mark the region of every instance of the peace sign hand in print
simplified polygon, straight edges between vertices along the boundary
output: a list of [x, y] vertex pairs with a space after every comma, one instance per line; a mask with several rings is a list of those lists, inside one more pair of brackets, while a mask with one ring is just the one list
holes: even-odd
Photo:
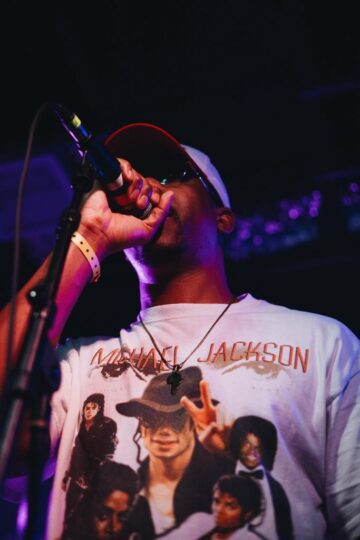
[[219, 412], [216, 407], [212, 402], [211, 395], [208, 383], [204, 379], [199, 383], [202, 407], [198, 407], [195, 403], [185, 396], [181, 398], [181, 404], [186, 410], [194, 422], [199, 441], [200, 441], [207, 450], [219, 454], [228, 454], [230, 434], [233, 421], [229, 424], [221, 423], [219, 419]]

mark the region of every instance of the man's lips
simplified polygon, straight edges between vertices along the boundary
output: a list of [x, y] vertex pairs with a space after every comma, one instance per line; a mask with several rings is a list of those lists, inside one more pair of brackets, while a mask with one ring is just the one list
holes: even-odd
[[256, 455], [249, 455], [245, 457], [247, 458], [247, 459], [251, 461], [256, 461], [260, 458]]
[[152, 439], [152, 442], [159, 445], [164, 446], [175, 444], [179, 441], [169, 439], [171, 440], [165, 439], [167, 440], [159, 439]]

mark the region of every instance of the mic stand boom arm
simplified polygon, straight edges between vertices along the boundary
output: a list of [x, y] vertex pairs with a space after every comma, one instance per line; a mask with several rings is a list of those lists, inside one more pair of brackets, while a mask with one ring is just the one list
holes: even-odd
[[72, 180], [74, 193], [70, 206], [64, 210], [57, 231], [56, 241], [47, 276], [41, 284], [29, 292], [28, 299], [32, 306], [31, 314], [24, 342], [14, 375], [14, 379], [9, 396], [9, 403], [0, 434], [0, 487], [4, 482], [6, 469], [25, 408], [30, 407], [30, 436], [28, 496], [28, 516], [25, 540], [32, 540], [36, 538], [36, 531], [41, 519], [45, 518], [43, 510], [39, 506], [42, 475], [49, 448], [49, 432], [50, 402], [52, 394], [60, 385], [60, 372], [58, 359], [46, 336], [50, 328], [56, 311], [55, 300], [65, 261], [73, 232], [77, 229], [81, 218], [80, 207], [84, 194], [92, 189], [93, 180], [88, 173], [88, 169], [84, 163], [80, 172]]

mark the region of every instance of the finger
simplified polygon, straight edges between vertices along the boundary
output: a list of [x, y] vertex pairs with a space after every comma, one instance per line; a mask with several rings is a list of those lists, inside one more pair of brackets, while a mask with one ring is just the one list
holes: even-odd
[[153, 208], [151, 212], [147, 218], [143, 222], [144, 224], [153, 228], [157, 230], [159, 226], [163, 223], [169, 212], [170, 208], [174, 195], [173, 191], [168, 191], [163, 193], [162, 193], [160, 197], [159, 204]]
[[203, 444], [206, 444], [210, 439], [213, 434], [217, 431], [217, 427], [214, 421], [211, 423], [198, 434], [199, 441]]
[[223, 430], [217, 425], [213, 422], [205, 429], [198, 435], [199, 440], [203, 446], [211, 451], [221, 452], [225, 450], [226, 447], [222, 435]]
[[139, 195], [136, 201], [136, 206], [142, 209], [146, 207], [149, 203], [152, 193], [152, 186], [145, 181], [143, 181], [139, 194]]
[[156, 186], [150, 179], [140, 176], [138, 179], [131, 183], [128, 189], [128, 194], [131, 201], [135, 203], [137, 207], [143, 208], [147, 206], [151, 202], [153, 206], [159, 204], [161, 195], [160, 190]]
[[[153, 207], [149, 215], [144, 219], [140, 219], [132, 215], [116, 214], [112, 214], [113, 236], [115, 238], [121, 238], [121, 249], [125, 249], [136, 246], [143, 245], [150, 241], [156, 233], [164, 221], [169, 212], [174, 193], [169, 191], [162, 194], [158, 206]], [[126, 238], [124, 238], [124, 234], [127, 234]]]
[[131, 181], [136, 180], [136, 179], [139, 175], [136, 170], [132, 167], [131, 163], [125, 159], [117, 158], [120, 164], [121, 169], [121, 173], [123, 177], [123, 179], [127, 181]]
[[202, 401], [204, 406], [207, 410], [211, 409], [215, 409], [212, 403], [210, 390], [207, 381], [203, 380], [200, 383], [200, 392]]
[[197, 416], [200, 409], [188, 398], [185, 396], [183, 396], [180, 401], [180, 403], [193, 419], [195, 420]]
[[140, 177], [129, 184], [128, 183], [127, 194], [130, 200], [135, 203], [137, 200], [140, 194], [143, 184], [143, 179]]
[[160, 201], [161, 195], [161, 193], [156, 187], [152, 186], [152, 192], [151, 196], [150, 201], [153, 205], [158, 205]]

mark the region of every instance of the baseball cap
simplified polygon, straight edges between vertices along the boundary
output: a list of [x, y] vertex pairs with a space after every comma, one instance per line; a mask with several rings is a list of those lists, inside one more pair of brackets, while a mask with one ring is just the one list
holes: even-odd
[[182, 144], [169, 133], [163, 129], [155, 125], [147, 123], [133, 123], [124, 126], [117, 130], [108, 137], [104, 144], [111, 153], [117, 157], [122, 157], [130, 162], [136, 170], [145, 176], [151, 176], [158, 179], [166, 178], [173, 172], [184, 171], [184, 165], [189, 162], [196, 166], [200, 173], [212, 186], [219, 198], [223, 206], [230, 208], [230, 199], [224, 183], [218, 171], [206, 154], [199, 150]]

